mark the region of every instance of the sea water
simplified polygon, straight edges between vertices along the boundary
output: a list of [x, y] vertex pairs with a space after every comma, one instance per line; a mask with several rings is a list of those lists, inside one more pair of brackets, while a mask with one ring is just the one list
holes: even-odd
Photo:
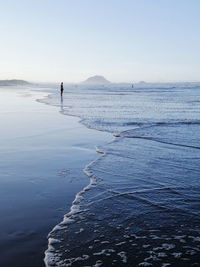
[[[200, 187], [199, 179], [200, 175], [200, 119], [200, 88], [169, 87], [161, 88], [133, 88], [129, 85], [119, 86], [112, 85], [94, 87], [79, 86], [66, 88], [61, 110], [63, 114], [78, 116], [87, 127], [112, 133], [115, 137], [112, 142], [102, 147], [98, 147], [97, 151], [101, 154], [98, 159], [90, 163], [85, 167], [84, 172], [90, 179], [89, 185], [77, 194], [69, 213], [65, 215], [64, 220], [49, 233], [49, 247], [45, 254], [45, 262], [47, 266], [173, 266], [199, 266], [200, 244], [200, 203], [199, 199]], [[49, 104], [58, 105], [60, 100], [57, 94], [52, 94], [41, 101]]]

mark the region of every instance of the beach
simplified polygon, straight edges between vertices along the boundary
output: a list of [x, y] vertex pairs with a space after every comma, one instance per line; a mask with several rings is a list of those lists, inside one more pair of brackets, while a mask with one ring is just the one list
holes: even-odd
[[148, 1], [144, 0], [108, 1], [81, 0], [71, 1], [48, 1], [31, 0], [29, 1], [1, 1], [0, 99], [0, 267], [200, 267], [200, 80], [200, 48], [199, 20], [200, 1], [195, 0], [187, 1]]
[[80, 124], [78, 118], [60, 115], [60, 108], [42, 104], [37, 102], [36, 100], [44, 97], [48, 93], [44, 92], [37, 92], [24, 88], [5, 87], [0, 89], [0, 116], [1, 134], [0, 167], [1, 171], [0, 188], [1, 197], [0, 212], [1, 219], [0, 223], [1, 235], [0, 246], [1, 250], [0, 265], [5, 267], [9, 266], [32, 267], [44, 266], [44, 252], [47, 248], [47, 236], [54, 226], [60, 222], [65, 214], [69, 211], [76, 194], [89, 184], [89, 178], [83, 173], [83, 168], [98, 156], [95, 150], [95, 146], [106, 142], [113, 137], [109, 134], [90, 130]]
[[199, 167], [200, 160], [199, 117], [200, 89], [183, 87], [133, 88], [127, 85], [91, 86], [82, 85], [76, 86], [65, 86], [63, 100], [54, 88], [29, 90], [8, 88], [1, 90], [1, 155], [0, 159], [1, 175], [1, 245], [1, 258], [0, 262], [2, 266], [101, 266], [150, 266], [161, 267], [165, 266], [180, 267], [198, 266], [200, 246], [199, 191]]

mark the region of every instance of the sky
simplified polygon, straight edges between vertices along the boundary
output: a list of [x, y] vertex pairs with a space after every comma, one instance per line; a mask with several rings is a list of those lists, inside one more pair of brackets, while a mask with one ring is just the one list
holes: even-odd
[[131, 82], [144, 81], [155, 82], [178, 81], [200, 81], [200, 14], [200, 0], [5, 0], [0, 0], [0, 79], [24, 79], [30, 81], [55, 82], [59, 81], [72, 82], [79, 82], [93, 75], [102, 75], [112, 82]]

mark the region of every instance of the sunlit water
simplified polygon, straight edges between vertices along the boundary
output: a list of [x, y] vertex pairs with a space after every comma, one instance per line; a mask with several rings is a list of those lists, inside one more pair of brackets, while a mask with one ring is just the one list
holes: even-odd
[[[85, 172], [90, 178], [90, 185], [78, 194], [69, 213], [64, 218], [62, 222], [53, 229], [49, 236], [49, 248], [46, 252], [46, 266], [175, 266], [199, 266], [200, 242], [200, 203], [199, 199], [200, 187], [199, 181], [200, 149], [200, 88], [142, 89], [122, 88], [113, 86], [108, 88], [67, 88], [61, 112], [81, 117], [84, 124], [88, 127], [113, 133], [117, 136], [114, 141], [105, 146], [97, 148], [101, 154], [99, 159], [91, 163], [85, 168]], [[42, 101], [57, 106], [59, 102], [59, 96], [54, 94]]]

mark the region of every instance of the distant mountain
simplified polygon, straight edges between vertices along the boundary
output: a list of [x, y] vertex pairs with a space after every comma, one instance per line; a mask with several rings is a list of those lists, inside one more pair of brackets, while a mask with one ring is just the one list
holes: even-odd
[[144, 81], [140, 81], [139, 84], [146, 84], [146, 82]]
[[86, 84], [109, 84], [110, 82], [102, 76], [100, 76], [96, 75], [96, 76], [89, 77], [89, 78], [82, 83]]
[[17, 85], [21, 86], [26, 85], [30, 85], [30, 83], [26, 81], [22, 80], [13, 79], [11, 80], [0, 80], [0, 86], [19, 86]]

